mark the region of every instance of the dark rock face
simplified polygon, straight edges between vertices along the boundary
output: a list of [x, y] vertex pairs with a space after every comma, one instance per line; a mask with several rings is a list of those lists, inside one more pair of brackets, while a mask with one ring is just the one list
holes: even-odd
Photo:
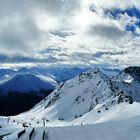
[[25, 111], [28, 111], [30, 109], [44, 98], [49, 95], [52, 91], [52, 90], [45, 91], [43, 90], [38, 94], [33, 92], [29, 93], [25, 93], [11, 92], [9, 93], [5, 96], [0, 96], [0, 116], [7, 116], [16, 115]]
[[128, 73], [133, 77], [140, 82], [140, 67], [136, 66], [134, 67], [129, 67], [124, 70], [126, 74], [127, 73]]

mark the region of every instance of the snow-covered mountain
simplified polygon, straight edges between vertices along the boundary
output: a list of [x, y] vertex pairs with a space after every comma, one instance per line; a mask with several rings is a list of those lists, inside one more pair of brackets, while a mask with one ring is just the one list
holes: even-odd
[[35, 75], [43, 75], [47, 77], [49, 76], [49, 77], [51, 76], [56, 81], [60, 82], [68, 80], [80, 74], [80, 73], [85, 71], [89, 69], [90, 68], [83, 68], [72, 66], [74, 67], [60, 67], [56, 66], [58, 67], [35, 67], [27, 68], [23, 67], [19, 68], [12, 69], [14, 68], [0, 68], [0, 81], [4, 79], [5, 77], [14, 76], [15, 74], [28, 73]]
[[93, 110], [97, 113], [101, 113], [101, 112], [110, 110], [113, 106], [117, 105], [124, 102], [131, 104], [135, 101], [140, 101], [140, 95], [139, 93], [140, 89], [140, 85], [139, 81], [124, 70], [123, 72], [116, 76], [112, 78], [110, 78], [103, 73], [103, 72], [96, 68], [83, 73], [82, 73], [78, 76], [72, 79], [62, 83], [60, 83], [58, 87], [47, 97], [38, 104], [31, 110], [28, 112], [24, 114], [22, 114], [24, 117], [27, 116], [27, 118], [34, 119], [40, 119], [44, 118], [50, 120], [50, 121], [59, 120], [71, 121], [75, 120], [75, 119], [83, 116]]
[[40, 90], [53, 90], [56, 84], [57, 84], [56, 81], [55, 81], [49, 77], [47, 77], [39, 75], [34, 75], [27, 73], [23, 73], [21, 74], [17, 74], [14, 76], [5, 80], [5, 81], [0, 84], [0, 92], [5, 94], [9, 92], [16, 92], [27, 93], [37, 91], [35, 92], [40, 92]]
[[[14, 69], [10, 69], [1, 68], [0, 71], [0, 111], [1, 115], [12, 115], [20, 113], [24, 111], [26, 111], [31, 108], [45, 97], [49, 95], [54, 89], [56, 87], [57, 83], [70, 79], [81, 73], [81, 72], [86, 70], [85, 68], [81, 68], [75, 67], [70, 68], [50, 67], [51, 68], [38, 67], [26, 68], [22, 67], [24, 68]], [[28, 102], [28, 104], [24, 102], [25, 98]], [[17, 106], [20, 102], [21, 107]]]
[[[34, 105], [40, 101], [45, 97], [49, 95], [54, 89], [57, 84], [57, 83], [53, 77], [49, 75], [47, 76], [42, 75], [40, 74], [36, 75], [28, 73], [19, 73], [11, 76], [5, 75], [0, 81], [0, 114], [3, 115], [13, 115], [18, 114], [24, 111], [26, 111], [33, 107]], [[25, 101], [26, 99], [26, 103]]]
[[[120, 139], [133, 140], [140, 140], [139, 132], [140, 126], [140, 109], [139, 111], [140, 103], [140, 93], [139, 95], [140, 88], [139, 73], [140, 67], [129, 67], [116, 76], [110, 77], [105, 74], [99, 69], [95, 68], [86, 72], [81, 73], [80, 75], [72, 79], [65, 82], [60, 83], [53, 92], [30, 110], [21, 114], [8, 118], [10, 119], [9, 124], [5, 124], [2, 118], [3, 126], [7, 128], [13, 128], [8, 131], [14, 134], [9, 135], [9, 138], [15, 139], [17, 131], [15, 130], [17, 126], [19, 131], [23, 129], [21, 125], [12, 124], [12, 122], [17, 122], [17, 124], [26, 124], [29, 128], [26, 129], [26, 133], [22, 136], [22, 140], [27, 138], [31, 128], [35, 128], [33, 139], [39, 139], [39, 137], [42, 137], [44, 130], [46, 134], [44, 139], [54, 140], [58, 139], [59, 140], [77, 140], [79, 139], [84, 140], [88, 140], [92, 139], [101, 140], [105, 139], [108, 140], [116, 140]], [[10, 131], [16, 132], [14, 133]], [[47, 128], [44, 127], [47, 126]], [[116, 134], [119, 133], [119, 135]]]

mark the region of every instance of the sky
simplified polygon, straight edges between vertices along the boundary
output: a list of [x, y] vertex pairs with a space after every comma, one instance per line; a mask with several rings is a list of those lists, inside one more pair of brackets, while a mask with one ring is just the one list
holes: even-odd
[[37, 0], [0, 0], [0, 66], [11, 64], [16, 65], [26, 64], [31, 65], [37, 64], [56, 65], [84, 65], [86, 66], [95, 65], [122, 67], [133, 65], [140, 65], [140, 9], [140, 0], [116, 0], [118, 1], [110, 0]]

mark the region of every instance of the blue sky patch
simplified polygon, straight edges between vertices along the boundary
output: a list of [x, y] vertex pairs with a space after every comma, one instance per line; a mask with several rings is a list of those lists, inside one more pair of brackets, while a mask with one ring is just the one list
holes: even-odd
[[135, 17], [137, 19], [136, 22], [135, 22], [132, 24], [126, 24], [125, 30], [126, 29], [128, 31], [130, 31], [134, 34], [136, 34], [136, 28], [140, 28], [140, 10], [135, 7], [131, 7], [133, 8], [123, 9], [125, 10], [119, 9], [105, 9], [104, 11], [105, 15], [110, 15], [111, 17], [111, 18], [119, 20], [121, 17], [121, 15], [126, 14], [131, 17]]

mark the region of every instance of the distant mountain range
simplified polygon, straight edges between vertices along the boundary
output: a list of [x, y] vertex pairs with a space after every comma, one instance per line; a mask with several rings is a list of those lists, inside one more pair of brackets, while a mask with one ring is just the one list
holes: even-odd
[[89, 69], [90, 68], [86, 68], [72, 67], [69, 68], [65, 67], [46, 67], [48, 68], [36, 67], [29, 68], [21, 67], [23, 68], [16, 69], [8, 68], [10, 69], [2, 68], [0, 70], [0, 80], [6, 77], [15, 75], [16, 74], [25, 73], [29, 73], [37, 75], [42, 74], [40, 75], [49, 76], [54, 76], [52, 77], [56, 79], [55, 80], [59, 82], [68, 80], [80, 74], [80, 73], [85, 71]]

